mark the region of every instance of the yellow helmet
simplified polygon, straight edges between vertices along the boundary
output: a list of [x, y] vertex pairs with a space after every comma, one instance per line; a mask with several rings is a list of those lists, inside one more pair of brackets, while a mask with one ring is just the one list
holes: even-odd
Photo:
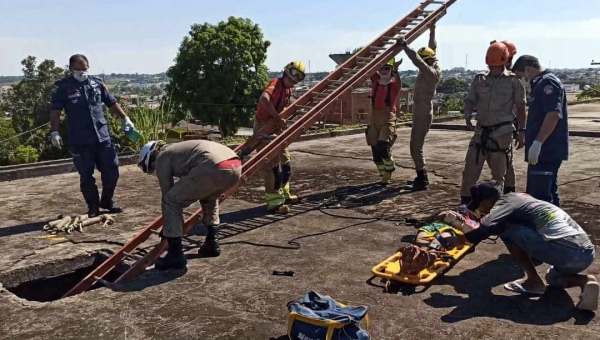
[[298, 82], [302, 81], [305, 77], [305, 68], [304, 64], [300, 61], [293, 61], [286, 65], [284, 69], [284, 73], [293, 80], [297, 82]]
[[435, 59], [435, 54], [436, 54], [434, 50], [428, 47], [423, 47], [419, 49], [417, 53], [423, 60], [431, 59], [431, 58]]

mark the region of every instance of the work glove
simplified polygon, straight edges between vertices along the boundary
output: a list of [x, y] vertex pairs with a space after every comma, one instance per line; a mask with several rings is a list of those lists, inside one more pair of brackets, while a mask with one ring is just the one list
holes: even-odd
[[53, 131], [51, 134], [51, 141], [53, 146], [57, 148], [62, 148], [63, 144], [62, 138], [61, 137], [58, 131]]
[[528, 158], [529, 164], [534, 165], [538, 164], [539, 155], [541, 151], [542, 143], [536, 140], [534, 140], [534, 141], [528, 152]]
[[132, 130], [134, 129], [134, 125], [133, 123], [128, 116], [125, 116], [125, 118], [123, 118], [124, 128], [127, 130]]

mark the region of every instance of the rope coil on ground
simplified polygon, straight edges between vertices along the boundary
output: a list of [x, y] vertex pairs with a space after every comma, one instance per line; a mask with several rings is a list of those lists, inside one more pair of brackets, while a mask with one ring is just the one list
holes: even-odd
[[56, 234], [60, 232], [64, 232], [70, 234], [75, 230], [83, 233], [83, 228], [91, 225], [99, 223], [103, 223], [102, 228], [103, 228], [114, 223], [114, 219], [112, 215], [107, 214], [103, 214], [96, 217], [90, 218], [86, 215], [80, 215], [73, 218], [69, 216], [66, 216], [50, 222], [43, 226], [43, 230], [51, 234]]

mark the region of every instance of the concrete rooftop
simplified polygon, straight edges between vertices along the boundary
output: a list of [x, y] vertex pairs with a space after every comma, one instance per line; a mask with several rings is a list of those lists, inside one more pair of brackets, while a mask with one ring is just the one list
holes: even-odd
[[[0, 339], [286, 339], [287, 303], [312, 290], [329, 295], [345, 303], [368, 306], [371, 317], [371, 329], [374, 339], [423, 339], [444, 336], [454, 339], [588, 339], [600, 337], [600, 322], [597, 317], [574, 310], [575, 290], [551, 292], [544, 297], [529, 299], [505, 291], [501, 285], [522, 276], [501, 242], [487, 241], [430, 286], [401, 294], [384, 293], [380, 280], [371, 279], [371, 267], [392, 254], [415, 229], [403, 223], [405, 217], [421, 217], [459, 203], [458, 187], [470, 133], [463, 131], [432, 130], [428, 136], [425, 153], [433, 182], [430, 191], [399, 195], [399, 187], [414, 176], [408, 146], [410, 130], [402, 127], [393, 150], [398, 169], [394, 174], [394, 182], [386, 188], [375, 184], [378, 178], [362, 134], [292, 144], [293, 190], [306, 198], [304, 202], [293, 207], [293, 213], [285, 217], [265, 214], [260, 175], [225, 202], [222, 208], [223, 234], [221, 258], [201, 259], [196, 254], [201, 230], [195, 230], [187, 243], [188, 273], [148, 271], [130, 282], [89, 291], [81, 295], [49, 302], [28, 301], [13, 294], [32, 297], [47, 289], [45, 296], [58, 296], [75, 284], [65, 281], [43, 281], [28, 291], [25, 282], [61, 274], [70, 269], [88, 266], [119, 247], [160, 213], [160, 192], [156, 178], [141, 173], [135, 166], [122, 167], [117, 198], [126, 211], [116, 216], [116, 224], [108, 227], [92, 226], [58, 241], [42, 238], [41, 225], [61, 214], [75, 215], [86, 212], [75, 173], [0, 183], [0, 277], [0, 306], [4, 312], [0, 318]], [[586, 230], [597, 245], [600, 241], [600, 189], [598, 185], [600, 139], [587, 137], [571, 137], [571, 159], [563, 165], [560, 175], [560, 192], [565, 208]], [[580, 115], [588, 120], [600, 119], [600, 106], [595, 104], [570, 107], [572, 122], [576, 125]], [[515, 156], [519, 190], [524, 190], [526, 166], [521, 149]], [[294, 277], [271, 276], [272, 270], [294, 270]], [[600, 263], [597, 259], [589, 273], [600, 274]], [[333, 209], [323, 207], [330, 201], [341, 204]], [[491, 173], [486, 169], [482, 177], [489, 178]]]

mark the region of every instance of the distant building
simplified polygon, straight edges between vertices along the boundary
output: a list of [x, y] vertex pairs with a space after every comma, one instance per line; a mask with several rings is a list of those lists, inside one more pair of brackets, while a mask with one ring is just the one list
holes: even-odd
[[580, 89], [580, 85], [578, 84], [563, 84], [563, 86], [565, 90], [566, 93], [572, 93], [579, 92]]

